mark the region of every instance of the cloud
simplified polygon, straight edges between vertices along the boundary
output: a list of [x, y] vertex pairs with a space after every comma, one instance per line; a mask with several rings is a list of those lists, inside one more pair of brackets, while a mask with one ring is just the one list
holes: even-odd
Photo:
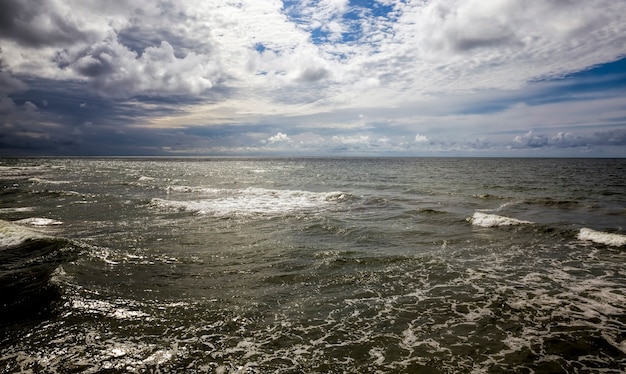
[[5, 114], [14, 112], [16, 110], [16, 106], [14, 102], [11, 98], [5, 97], [4, 98], [0, 98], [0, 114]]
[[2, 0], [2, 13], [0, 13], [0, 34], [4, 37], [15, 41], [22, 45], [30, 47], [53, 46], [65, 46], [74, 44], [78, 41], [84, 41], [93, 40], [96, 36], [94, 32], [89, 30], [88, 26], [74, 15], [71, 8], [51, 1], [39, 0], [28, 2], [17, 0]]
[[575, 134], [568, 132], [560, 132], [553, 136], [549, 136], [545, 134], [537, 134], [532, 131], [520, 136], [516, 136], [511, 144], [511, 148], [543, 148], [547, 147], [562, 148], [591, 147], [589, 146], [626, 146], [626, 129], [618, 129], [614, 130], [597, 132], [589, 135]]
[[326, 78], [331, 74], [327, 69], [320, 67], [306, 67], [302, 72], [299, 78], [299, 80], [306, 82], [315, 82]]
[[618, 129], [614, 130], [594, 133], [593, 138], [593, 144], [596, 145], [621, 146], [626, 146], [626, 129]]
[[291, 140], [286, 134], [279, 132], [276, 135], [272, 136], [267, 139], [270, 143], [280, 142], [291, 141]]
[[366, 144], [370, 144], [370, 136], [368, 135], [357, 135], [353, 136], [333, 136], [332, 139], [333, 142], [337, 142], [345, 145]]
[[416, 143], [424, 143], [430, 141], [430, 140], [427, 136], [423, 135], [422, 135], [418, 133], [415, 137], [414, 140]]
[[38, 107], [33, 103], [29, 101], [26, 101], [23, 105], [24, 110], [28, 112], [34, 112], [38, 110]]
[[[139, 128], [154, 135], [147, 138], [168, 149], [183, 152], [184, 148], [260, 152], [263, 146], [270, 150], [397, 152], [509, 149], [566, 149], [620, 145], [626, 110], [623, 104], [624, 79], [615, 74], [604, 77], [605, 82], [584, 82], [574, 74], [623, 57], [626, 40], [626, 4], [610, 0], [530, 2], [512, 0], [352, 1], [345, 0], [259, 1], [254, 0], [177, 2], [169, 0], [118, 2], [35, 0], [31, 2], [5, 0], [0, 18], [0, 110], [3, 114], [0, 123], [23, 127], [20, 134], [44, 134], [59, 144], [72, 144], [78, 134], [83, 145], [105, 128], [132, 134]], [[170, 144], [174, 131], [182, 138]], [[582, 86], [601, 87], [584, 92]], [[82, 128], [85, 122], [93, 123], [92, 129]], [[83, 102], [89, 110], [76, 110]], [[244, 133], [236, 134], [243, 127], [250, 128]], [[134, 137], [133, 142], [149, 145]]]
[[140, 56], [122, 45], [116, 40], [109, 39], [95, 45], [84, 51], [79, 58], [69, 64], [78, 74], [86, 78], [95, 89], [107, 95], [117, 97], [128, 97], [138, 95], [162, 96], [175, 94], [190, 95], [198, 95], [211, 88], [219, 78], [220, 72], [219, 66], [209, 59], [204, 59], [194, 53], [190, 53], [180, 58], [176, 57], [172, 47], [167, 41], [162, 41], [160, 45], [146, 48]]
[[[303, 98], [310, 101], [324, 100], [325, 104], [342, 105], [349, 100], [358, 105], [384, 105], [396, 100], [398, 91], [418, 97], [425, 93], [490, 88], [518, 88], [530, 80], [562, 75], [617, 58], [626, 39], [626, 22], [621, 3], [599, 0], [581, 3], [569, 1], [527, 4], [512, 0], [482, 1], [437, 0], [426, 2], [404, 2], [367, 7], [344, 0], [321, 0], [291, 3], [244, 1], [229, 3], [201, 3], [193, 4], [162, 1], [125, 4], [115, 7], [102, 3], [38, 1], [36, 7], [10, 0], [2, 17], [2, 38], [9, 42], [2, 50], [10, 58], [12, 72], [50, 77], [80, 78], [90, 82], [93, 89], [111, 96], [122, 96], [182, 94], [199, 95], [218, 84], [245, 90], [246, 94], [272, 95], [278, 100]], [[383, 89], [359, 91], [365, 81], [383, 82]], [[300, 95], [302, 83], [324, 83], [315, 85], [316, 94]]]
[[22, 91], [26, 90], [28, 88], [26, 84], [22, 81], [14, 77], [9, 73], [5, 71], [0, 71], [0, 95], [6, 95], [10, 93]]

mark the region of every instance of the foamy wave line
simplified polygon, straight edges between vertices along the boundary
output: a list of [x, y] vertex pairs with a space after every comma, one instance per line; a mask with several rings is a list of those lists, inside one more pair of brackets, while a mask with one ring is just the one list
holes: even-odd
[[35, 210], [35, 208], [33, 207], [17, 207], [15, 208], [0, 208], [0, 214], [9, 213], [29, 212], [31, 212]]
[[14, 222], [16, 223], [23, 224], [33, 226], [42, 226], [61, 225], [64, 223], [63, 222], [47, 218], [33, 217], [24, 219], [22, 219]]
[[587, 228], [581, 228], [577, 236], [578, 240], [590, 241], [601, 244], [620, 247], [626, 245], [626, 235], [617, 234], [598, 231]]
[[[249, 188], [237, 190], [197, 188], [192, 189], [207, 194], [212, 198], [206, 199], [184, 201], [178, 200], [152, 199], [151, 203], [157, 207], [170, 208], [204, 214], [226, 215], [239, 214], [280, 214], [298, 211], [309, 211], [322, 208], [331, 204], [341, 202], [349, 199], [349, 195], [339, 192], [322, 193], [294, 190], [272, 190], [260, 188]], [[186, 187], [176, 190], [188, 191]]]
[[58, 181], [48, 180], [37, 177], [33, 177], [28, 179], [28, 181], [35, 183], [44, 184], [68, 184], [72, 182], [70, 181], [60, 180]]
[[48, 237], [40, 233], [27, 228], [16, 225], [7, 221], [0, 220], [0, 249], [16, 247], [31, 239], [39, 239], [46, 238]]
[[167, 192], [190, 193], [200, 193], [212, 195], [223, 193], [225, 193], [230, 190], [224, 189], [213, 188], [205, 187], [196, 187], [180, 185], [171, 185], [166, 187]]
[[490, 227], [509, 226], [527, 224], [533, 224], [533, 222], [521, 220], [513, 218], [506, 217], [493, 214], [489, 214], [480, 212], [475, 212], [472, 217], [468, 219], [474, 226], [485, 227]]
[[[99, 313], [114, 318], [122, 320], [128, 320], [142, 318], [144, 319], [150, 317], [148, 314], [141, 311], [132, 310], [120, 305], [105, 301], [84, 299], [76, 299], [71, 301], [71, 306], [75, 309], [93, 313]], [[133, 304], [129, 302], [125, 304]]]

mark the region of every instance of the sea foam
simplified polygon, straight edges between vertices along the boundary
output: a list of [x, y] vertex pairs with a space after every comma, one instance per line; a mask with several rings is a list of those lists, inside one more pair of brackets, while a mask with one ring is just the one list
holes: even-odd
[[[206, 195], [207, 199], [185, 200], [169, 200], [156, 198], [152, 200], [152, 204], [158, 207], [163, 207], [195, 212], [199, 214], [213, 214], [219, 216], [235, 215], [264, 214], [269, 215], [291, 213], [301, 211], [313, 211], [349, 199], [349, 195], [339, 192], [315, 192], [295, 190], [277, 190], [258, 188], [248, 188], [235, 190], [219, 189], [200, 189], [203, 195]], [[180, 187], [175, 190], [188, 192], [188, 188]], [[199, 192], [198, 189], [190, 189], [194, 192]]]
[[491, 227], [508, 226], [526, 224], [533, 224], [533, 222], [516, 219], [497, 215], [484, 213], [480, 212], [475, 212], [472, 217], [468, 219], [474, 226], [485, 227]]
[[35, 239], [46, 238], [46, 236], [38, 232], [14, 224], [6, 221], [0, 220], [0, 250], [3, 249], [10, 248], [18, 246], [22, 244], [26, 241], [30, 239]]
[[626, 235], [617, 234], [598, 231], [587, 228], [581, 228], [577, 236], [578, 239], [586, 241], [591, 241], [596, 243], [619, 247], [626, 245]]
[[15, 223], [24, 224], [34, 226], [43, 226], [60, 225], [64, 223], [60, 221], [47, 218], [33, 217], [29, 218], [23, 219], [16, 221], [15, 222]]

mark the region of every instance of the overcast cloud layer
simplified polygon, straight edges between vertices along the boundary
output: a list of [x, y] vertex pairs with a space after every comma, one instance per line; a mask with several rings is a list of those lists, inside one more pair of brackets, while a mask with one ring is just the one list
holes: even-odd
[[267, 0], [195, 1], [0, 0], [0, 155], [395, 155], [552, 156], [626, 156], [626, 2], [609, 0], [489, 0], [372, 1], [324, 0], [281, 1]]

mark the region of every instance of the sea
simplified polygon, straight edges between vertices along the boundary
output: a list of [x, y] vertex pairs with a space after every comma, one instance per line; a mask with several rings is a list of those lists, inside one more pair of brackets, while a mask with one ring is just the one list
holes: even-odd
[[626, 159], [394, 158], [327, 158], [0, 158], [0, 373], [626, 373]]

